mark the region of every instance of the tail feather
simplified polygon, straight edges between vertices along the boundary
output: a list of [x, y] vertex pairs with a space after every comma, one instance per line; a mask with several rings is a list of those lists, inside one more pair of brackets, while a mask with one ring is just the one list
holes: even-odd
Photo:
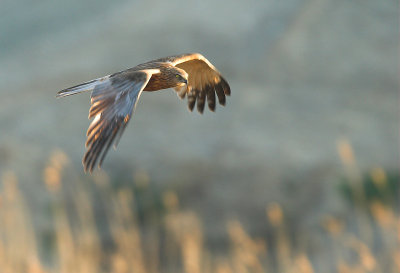
[[64, 97], [80, 93], [88, 91], [92, 91], [98, 84], [108, 80], [109, 76], [105, 76], [105, 77], [98, 78], [69, 88], [59, 91], [56, 96], [57, 98]]

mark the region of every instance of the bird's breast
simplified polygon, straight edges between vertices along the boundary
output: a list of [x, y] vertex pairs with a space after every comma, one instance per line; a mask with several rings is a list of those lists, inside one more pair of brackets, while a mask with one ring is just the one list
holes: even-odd
[[174, 84], [160, 73], [158, 74], [153, 74], [150, 79], [146, 86], [143, 90], [146, 91], [156, 91], [169, 88], [174, 87]]

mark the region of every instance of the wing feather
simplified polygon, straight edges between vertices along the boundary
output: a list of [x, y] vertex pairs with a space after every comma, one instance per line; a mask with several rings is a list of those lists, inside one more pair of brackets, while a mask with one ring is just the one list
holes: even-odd
[[196, 91], [198, 91], [192, 88], [193, 87], [188, 87], [189, 90], [187, 94], [188, 100], [188, 109], [191, 111], [193, 111], [194, 106], [196, 102], [196, 98], [197, 96]]
[[97, 162], [100, 168], [106, 155], [112, 144], [116, 146], [133, 113], [134, 109], [143, 90], [151, 77], [151, 75], [160, 70], [141, 70], [139, 71], [130, 71], [129, 74], [120, 73], [110, 77], [106, 80], [98, 83], [94, 88], [91, 95], [91, 100], [92, 104], [89, 113], [89, 118], [94, 118], [87, 131], [87, 139], [85, 145], [87, 149], [82, 161], [85, 171], [92, 172]]
[[216, 107], [215, 100], [216, 102], [215, 94], [215, 90], [210, 85], [206, 85], [204, 89], [207, 96], [207, 100], [208, 106], [211, 111], [215, 111], [215, 105]]
[[[204, 110], [204, 104], [207, 97], [207, 103], [211, 111], [215, 111], [215, 98], [217, 94], [219, 103], [224, 106], [226, 102], [226, 96], [230, 96], [230, 88], [228, 84], [218, 71], [205, 57], [198, 53], [191, 54], [185, 54], [158, 59], [161, 61], [168, 61], [177, 67], [185, 70], [189, 74], [188, 82], [188, 86], [186, 90], [186, 93], [188, 97], [188, 107], [191, 112], [197, 99], [197, 109], [201, 114]], [[184, 98], [185, 94], [182, 89], [175, 89], [181, 98]]]
[[205, 90], [197, 90], [198, 95], [197, 98], [197, 108], [198, 112], [203, 113], [205, 104], [205, 100], [206, 94], [204, 91]]

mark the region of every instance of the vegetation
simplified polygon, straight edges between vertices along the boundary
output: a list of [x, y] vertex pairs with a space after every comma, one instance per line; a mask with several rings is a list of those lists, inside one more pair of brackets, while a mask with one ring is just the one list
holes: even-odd
[[[345, 142], [338, 144], [339, 153], [347, 171], [346, 179], [342, 188], [345, 198], [350, 201], [348, 216], [324, 215], [319, 220], [320, 225], [308, 234], [290, 234], [285, 213], [280, 204], [272, 203], [266, 207], [266, 213], [258, 217], [266, 217], [269, 224], [267, 228], [272, 237], [253, 238], [235, 218], [225, 225], [230, 242], [229, 252], [216, 253], [207, 246], [201, 219], [193, 212], [180, 208], [178, 195], [171, 191], [158, 193], [151, 190], [149, 176], [143, 171], [135, 173], [132, 183], [133, 187], [127, 187], [110, 180], [104, 172], [94, 175], [92, 179], [68, 176], [68, 188], [63, 180], [69, 167], [68, 159], [63, 152], [57, 151], [51, 156], [43, 174], [50, 206], [51, 226], [47, 234], [35, 231], [31, 218], [39, 215], [27, 207], [18, 185], [18, 176], [12, 172], [3, 174], [0, 195], [0, 273], [36, 273], [59, 272], [71, 273], [112, 272], [118, 273], [129, 272], [147, 273], [168, 272], [206, 273], [295, 272], [400, 272], [400, 221], [397, 196], [392, 193], [398, 191], [399, 185], [380, 168], [374, 168], [369, 176], [358, 176], [350, 145]], [[325, 254], [316, 259], [314, 254], [322, 249]], [[355, 200], [363, 200], [363, 210], [359, 208]]]

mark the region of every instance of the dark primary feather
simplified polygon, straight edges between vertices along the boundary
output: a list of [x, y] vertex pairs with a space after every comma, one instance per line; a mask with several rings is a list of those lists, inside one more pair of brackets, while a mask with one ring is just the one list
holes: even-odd
[[215, 94], [214, 87], [213, 89], [210, 85], [206, 85], [204, 89], [207, 97], [207, 101], [209, 108], [211, 111], [215, 111], [215, 105], [216, 107], [215, 100]]
[[204, 109], [206, 93], [205, 94], [204, 90], [196, 90], [197, 96], [197, 108], [198, 112], [203, 113]]
[[226, 100], [226, 96], [230, 96], [230, 88], [224, 78], [220, 77], [220, 81], [216, 84], [207, 84], [201, 89], [196, 89], [191, 86], [188, 86], [189, 91], [187, 92], [188, 102], [188, 109], [192, 112], [197, 100], [197, 108], [200, 113], [203, 113], [206, 99], [207, 99], [208, 106], [211, 111], [215, 111], [216, 105], [216, 96], [220, 105], [225, 106]]
[[[215, 67], [203, 56], [197, 53], [193, 53], [189, 54], [185, 54], [167, 57], [166, 58], [158, 59], [158, 61], [167, 61], [173, 63], [175, 66], [185, 70], [189, 76], [189, 81], [187, 89], [188, 103], [188, 109], [192, 111], [197, 100], [197, 110], [201, 113], [203, 113], [206, 100], [210, 110], [215, 112], [216, 104], [216, 95], [217, 95], [219, 103], [224, 106], [226, 102], [225, 97], [230, 95], [230, 88], [228, 84]], [[176, 88], [179, 97], [183, 98], [184, 95], [179, 88]]]
[[197, 93], [198, 91], [190, 87], [188, 87], [189, 90], [187, 95], [188, 99], [188, 108], [191, 112], [192, 111], [195, 105], [196, 101]]

